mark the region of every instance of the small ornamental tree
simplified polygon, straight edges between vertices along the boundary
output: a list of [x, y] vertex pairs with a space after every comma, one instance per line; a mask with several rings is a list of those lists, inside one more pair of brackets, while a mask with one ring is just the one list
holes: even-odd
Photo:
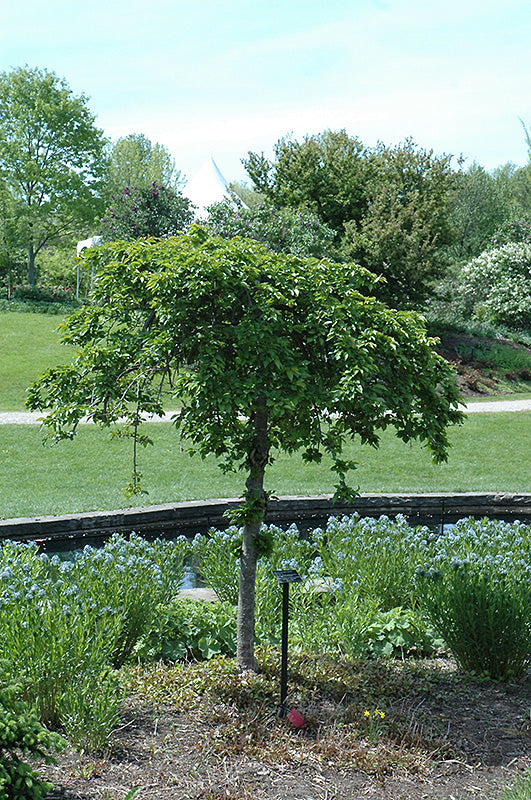
[[257, 242], [238, 237], [228, 240], [208, 235], [205, 229], [194, 225], [189, 234], [171, 239], [118, 242], [88, 251], [85, 257], [98, 273], [91, 304], [75, 312], [66, 322], [64, 340], [79, 349], [74, 363], [50, 369], [29, 390], [28, 408], [51, 410], [44, 423], [55, 438], [72, 438], [83, 415], [104, 426], [119, 424], [136, 439], [144, 416], [163, 413], [163, 381], [171, 380], [176, 425], [185, 441], [202, 456], [215, 455], [223, 470], [240, 469], [246, 474], [245, 495], [238, 517], [243, 526], [237, 628], [237, 660], [242, 668], [254, 668], [254, 623], [257, 541], [266, 508], [265, 471], [277, 451], [292, 453], [301, 450], [304, 461], [319, 462], [324, 452], [331, 454], [338, 479], [337, 497], [349, 495], [344, 476], [354, 465], [341, 457], [344, 442], [354, 436], [377, 447], [381, 431], [392, 425], [402, 440], [422, 440], [438, 462], [447, 458], [447, 425], [461, 421], [456, 384], [450, 367], [433, 349], [421, 317], [413, 313], [393, 311], [370, 296], [377, 279], [359, 266], [273, 253]]
[[190, 201], [176, 190], [155, 183], [145, 188], [125, 187], [118, 197], [114, 197], [102, 220], [100, 233], [104, 242], [122, 239], [129, 240], [148, 236], [157, 237], [165, 237], [175, 235], [189, 227], [193, 219], [193, 213]]

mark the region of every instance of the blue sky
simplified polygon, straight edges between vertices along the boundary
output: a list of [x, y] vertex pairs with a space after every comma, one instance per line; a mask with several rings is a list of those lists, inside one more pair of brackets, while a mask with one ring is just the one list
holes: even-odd
[[420, 146], [478, 161], [489, 170], [508, 161], [524, 165], [528, 155], [520, 119], [531, 124], [531, 3], [527, 0], [245, 0], [93, 0], [84, 4], [65, 0], [0, 0], [0, 72], [25, 64], [48, 69], [65, 78], [75, 94], [85, 93], [99, 125], [111, 139], [139, 132], [169, 148], [179, 169], [190, 178], [211, 154], [227, 179], [246, 179], [240, 160], [250, 149], [272, 155], [273, 143], [287, 134], [301, 139], [305, 134], [344, 128], [368, 144], [396, 144], [411, 136]]

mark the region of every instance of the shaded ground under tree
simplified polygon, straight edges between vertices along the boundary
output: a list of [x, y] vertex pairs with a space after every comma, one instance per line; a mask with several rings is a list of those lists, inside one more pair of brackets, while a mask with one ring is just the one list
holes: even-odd
[[[135, 669], [129, 696], [122, 709], [121, 722], [106, 753], [93, 756], [63, 752], [56, 767], [42, 767], [42, 773], [56, 784], [50, 797], [71, 800], [124, 800], [135, 786], [142, 800], [181, 800], [195, 798], [246, 800], [384, 798], [395, 800], [493, 798], [522, 771], [531, 767], [531, 740], [530, 705], [531, 675], [516, 683], [495, 683], [464, 677], [450, 660], [371, 662], [348, 665], [329, 660], [292, 659], [291, 697], [307, 721], [299, 730], [276, 716], [278, 680], [277, 654], [266, 656], [261, 676], [238, 675], [232, 661], [175, 669], [156, 664], [146, 673]], [[364, 709], [385, 708], [385, 718], [378, 730], [363, 729]], [[193, 688], [206, 669], [215, 676], [205, 694], [194, 694]]]

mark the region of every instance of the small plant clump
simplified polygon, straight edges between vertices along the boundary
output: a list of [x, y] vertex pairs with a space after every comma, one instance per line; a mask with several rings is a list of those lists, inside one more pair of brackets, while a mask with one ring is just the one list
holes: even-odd
[[362, 721], [366, 730], [367, 738], [372, 742], [382, 735], [383, 729], [383, 722], [386, 716], [385, 712], [377, 708], [372, 710], [364, 709]]
[[3, 682], [0, 686], [0, 797], [4, 800], [42, 800], [53, 787], [49, 782], [42, 780], [32, 766], [24, 760], [28, 756], [32, 758], [41, 757], [48, 763], [54, 763], [54, 759], [50, 752], [59, 751], [65, 743], [58, 734], [49, 731], [42, 726], [35, 711], [19, 699], [21, 687]]
[[531, 665], [531, 562], [531, 529], [519, 523], [509, 524], [503, 522], [466, 520], [459, 523], [434, 541], [431, 562], [417, 571], [417, 586], [421, 603], [460, 665], [466, 670], [495, 679], [506, 680], [521, 677]]
[[217, 655], [235, 656], [236, 650], [236, 623], [233, 605], [223, 602], [211, 603], [186, 599], [182, 600], [176, 599], [167, 604], [161, 604], [157, 606], [154, 620], [148, 633], [139, 639], [134, 649], [134, 656], [142, 661], [154, 661], [160, 659], [170, 661], [210, 659]]

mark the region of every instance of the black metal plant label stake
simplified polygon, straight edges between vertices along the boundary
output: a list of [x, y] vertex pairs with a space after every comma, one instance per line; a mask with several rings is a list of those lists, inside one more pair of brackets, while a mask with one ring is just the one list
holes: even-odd
[[282, 586], [283, 593], [282, 602], [282, 628], [281, 651], [281, 677], [279, 717], [286, 717], [287, 682], [288, 668], [288, 630], [289, 608], [289, 583], [300, 582], [301, 578], [295, 569], [285, 569], [283, 570], [275, 570], [274, 575], [277, 580]]

